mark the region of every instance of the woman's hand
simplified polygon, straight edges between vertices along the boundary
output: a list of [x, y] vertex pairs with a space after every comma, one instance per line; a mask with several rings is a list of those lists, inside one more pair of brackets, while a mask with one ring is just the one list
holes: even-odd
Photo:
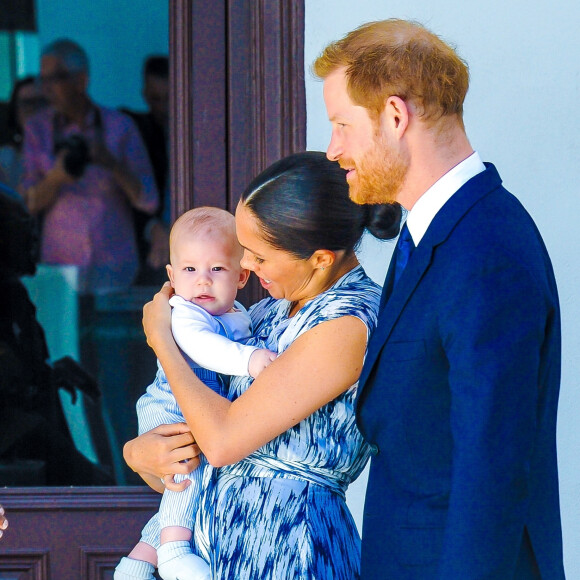
[[185, 488], [189, 484], [188, 480], [179, 484], [173, 484], [172, 474], [187, 474], [194, 470], [199, 464], [199, 449], [188, 426], [184, 423], [162, 425], [126, 443], [123, 450], [124, 459], [131, 469], [140, 474], [146, 482], [154, 489], [158, 491], [163, 491], [163, 486], [167, 485], [168, 489], [178, 491]]
[[169, 298], [175, 293], [169, 282], [166, 282], [158, 293], [154, 296], [152, 301], [146, 303], [143, 309], [143, 317], [142, 322], [148, 345], [157, 353], [158, 346], [166, 340], [174, 341], [171, 332], [171, 307], [169, 304]]

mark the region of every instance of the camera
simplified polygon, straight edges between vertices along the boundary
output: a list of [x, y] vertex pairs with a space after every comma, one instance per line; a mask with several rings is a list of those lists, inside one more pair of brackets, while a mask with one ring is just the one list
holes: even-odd
[[56, 154], [63, 149], [66, 150], [64, 161], [64, 167], [67, 173], [73, 177], [78, 179], [83, 175], [87, 165], [91, 162], [91, 158], [89, 144], [83, 136], [78, 134], [74, 134], [64, 138], [56, 143], [54, 149]]

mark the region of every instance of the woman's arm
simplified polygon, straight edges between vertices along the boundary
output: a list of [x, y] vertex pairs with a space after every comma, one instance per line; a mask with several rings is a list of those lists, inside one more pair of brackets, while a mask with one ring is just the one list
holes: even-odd
[[199, 465], [199, 460], [197, 456], [200, 452], [187, 425], [182, 423], [177, 424], [162, 425], [126, 443], [123, 449], [123, 455], [126, 462], [152, 489], [161, 492], [165, 489], [160, 479], [170, 474], [188, 474]]
[[230, 464], [240, 460], [305, 418], [352, 386], [358, 379], [362, 366], [367, 340], [367, 328], [359, 318], [346, 316], [319, 324], [296, 339], [292, 345], [258, 376], [250, 388], [232, 403], [205, 386], [194, 374], [180, 352], [171, 334], [169, 298], [173, 290], [166, 285], [144, 309], [144, 327], [150, 346], [155, 350], [189, 427], [195, 435], [198, 444], [210, 463], [215, 466]]

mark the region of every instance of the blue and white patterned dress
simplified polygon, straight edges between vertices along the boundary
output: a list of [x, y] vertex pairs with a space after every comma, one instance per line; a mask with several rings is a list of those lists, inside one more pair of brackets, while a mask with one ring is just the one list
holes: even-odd
[[[359, 577], [360, 557], [360, 537], [345, 501], [345, 489], [360, 474], [370, 455], [370, 449], [361, 436], [355, 422], [354, 402], [357, 388], [357, 383], [340, 396], [238, 463], [217, 469], [206, 469], [194, 529], [194, 547], [210, 564], [213, 578], [223, 580], [311, 579], [322, 580], [352, 580]], [[370, 335], [376, 324], [381, 288], [367, 277], [362, 267], [358, 266], [338, 280], [334, 286], [308, 303], [292, 317], [288, 318], [290, 303], [285, 300], [264, 299], [250, 309], [255, 335], [254, 344], [281, 353], [300, 335], [322, 322], [344, 316], [356, 316], [364, 322]], [[232, 377], [228, 397], [233, 400], [250, 387], [252, 379], [248, 377]]]

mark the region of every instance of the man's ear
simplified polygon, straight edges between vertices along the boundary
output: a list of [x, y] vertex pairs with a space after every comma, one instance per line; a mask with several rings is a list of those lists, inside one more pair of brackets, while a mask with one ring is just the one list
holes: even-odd
[[241, 269], [238, 284], [238, 289], [242, 289], [246, 284], [249, 278], [250, 274], [250, 270], [248, 269]]
[[167, 264], [166, 267], [167, 274], [172, 287], [174, 287], [173, 269], [171, 265], [172, 264]]
[[382, 117], [382, 121], [388, 129], [396, 134], [398, 138], [402, 137], [408, 127], [410, 115], [410, 110], [406, 102], [398, 96], [390, 96], [387, 100], [381, 116]]

